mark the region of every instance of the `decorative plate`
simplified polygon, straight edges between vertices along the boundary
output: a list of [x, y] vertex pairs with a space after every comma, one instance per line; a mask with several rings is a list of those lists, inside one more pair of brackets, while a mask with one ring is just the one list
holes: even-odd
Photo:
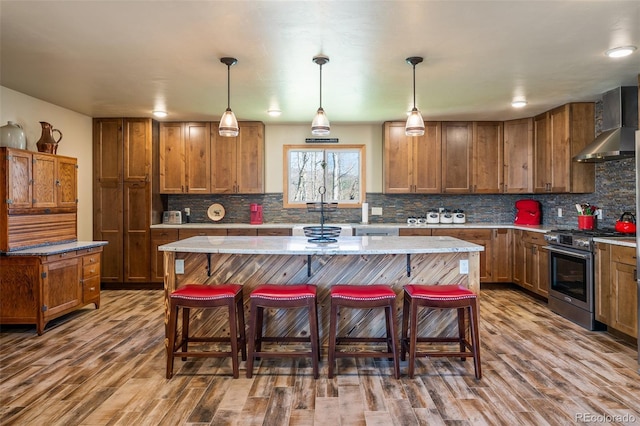
[[214, 203], [208, 208], [207, 213], [208, 217], [212, 220], [215, 221], [219, 221], [224, 218], [225, 214], [225, 210], [223, 206], [222, 205], [218, 203]]

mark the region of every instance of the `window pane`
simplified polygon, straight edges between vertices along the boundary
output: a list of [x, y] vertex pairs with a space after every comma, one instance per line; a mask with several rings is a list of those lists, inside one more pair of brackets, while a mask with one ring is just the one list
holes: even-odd
[[315, 147], [311, 148], [292, 146], [285, 147], [287, 167], [286, 198], [285, 204], [301, 206], [308, 202], [316, 202], [321, 200], [320, 187], [325, 189], [324, 201], [348, 204], [360, 203], [362, 199], [363, 183], [362, 176], [363, 146], [351, 146], [342, 148], [326, 147]]
[[322, 165], [324, 164], [323, 151], [297, 150], [299, 151], [290, 151], [289, 162], [289, 202], [295, 202], [320, 201], [319, 188], [324, 185], [324, 178]]
[[348, 201], [352, 202], [360, 199], [360, 184], [359, 179], [360, 163], [359, 152], [347, 151], [340, 152], [338, 151], [327, 151], [326, 154], [327, 165], [325, 178], [327, 191], [326, 200], [331, 201], [344, 202]]

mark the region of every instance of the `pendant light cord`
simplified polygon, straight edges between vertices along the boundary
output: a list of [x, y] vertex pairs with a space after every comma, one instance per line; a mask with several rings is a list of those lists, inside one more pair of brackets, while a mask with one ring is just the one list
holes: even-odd
[[413, 108], [416, 109], [416, 92], [415, 73], [415, 63], [411, 65], [413, 65]]
[[319, 84], [320, 92], [320, 100], [319, 105], [321, 109], [322, 107], [322, 65], [324, 64], [320, 64], [320, 80]]
[[[227, 109], [230, 109], [230, 66], [232, 65], [228, 64], [227, 63], [228, 73], [228, 104]], [[415, 85], [415, 66], [414, 68], [414, 87]], [[415, 102], [415, 91], [414, 93], [414, 104]]]

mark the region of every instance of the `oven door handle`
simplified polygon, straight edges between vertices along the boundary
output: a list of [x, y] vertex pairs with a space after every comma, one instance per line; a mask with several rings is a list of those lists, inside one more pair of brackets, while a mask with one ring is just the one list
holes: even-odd
[[591, 258], [591, 253], [583, 253], [574, 251], [564, 250], [554, 246], [545, 246], [544, 249], [546, 249], [550, 251], [551, 252], [568, 255], [569, 256], [577, 257], [578, 258], [587, 260]]

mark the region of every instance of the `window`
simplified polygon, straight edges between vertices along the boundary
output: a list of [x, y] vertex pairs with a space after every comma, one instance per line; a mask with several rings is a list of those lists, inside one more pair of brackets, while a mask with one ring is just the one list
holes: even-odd
[[306, 207], [306, 202], [316, 202], [321, 200], [320, 188], [325, 187], [324, 202], [338, 202], [340, 207], [356, 207], [361, 205], [365, 192], [365, 160], [365, 145], [345, 145], [341, 146], [325, 145], [284, 145], [284, 207]]

